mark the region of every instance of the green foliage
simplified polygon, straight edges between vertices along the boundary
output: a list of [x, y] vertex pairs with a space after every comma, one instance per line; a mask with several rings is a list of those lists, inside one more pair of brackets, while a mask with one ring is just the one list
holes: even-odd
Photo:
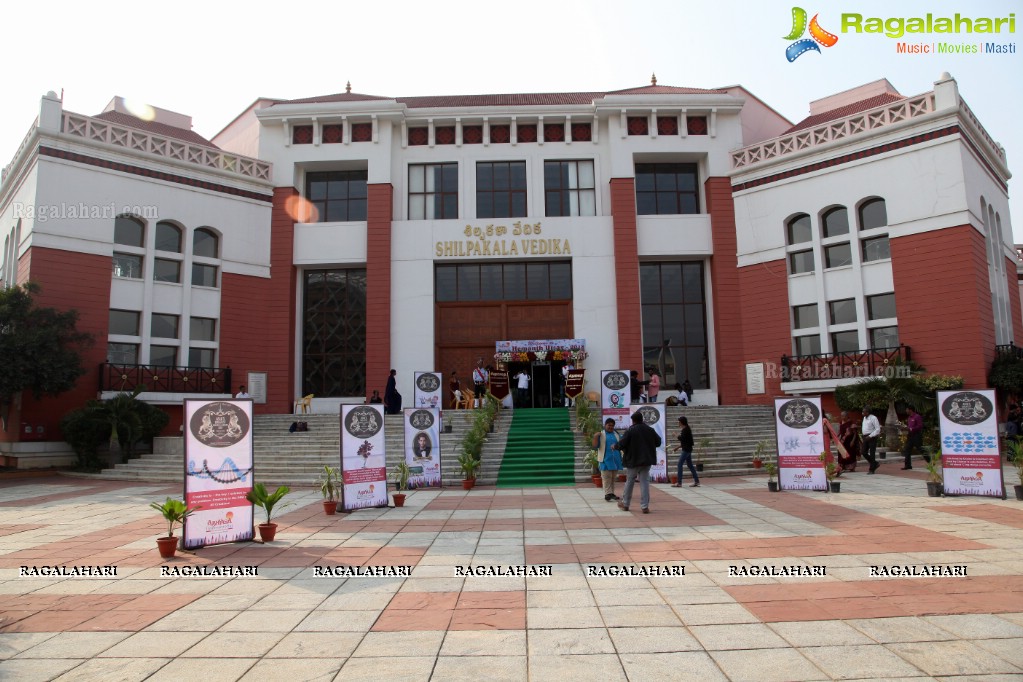
[[989, 376], [989, 385], [995, 388], [1003, 398], [1023, 395], [1023, 360], [1011, 354], [1000, 354], [994, 359]]
[[411, 474], [410, 468], [405, 460], [401, 460], [396, 464], [391, 473], [392, 479], [396, 484], [397, 491], [400, 492], [408, 489], [408, 481]]
[[9, 407], [15, 395], [29, 390], [37, 399], [47, 395], [57, 395], [74, 387], [76, 382], [86, 371], [82, 366], [80, 353], [93, 343], [92, 336], [76, 330], [78, 314], [75, 310], [60, 312], [53, 308], [42, 308], [35, 305], [32, 296], [41, 290], [37, 284], [27, 284], [0, 290], [0, 356], [3, 366], [0, 377], [0, 414], [6, 424]]
[[324, 471], [319, 478], [321, 493], [325, 501], [337, 501], [339, 488], [340, 476], [340, 472], [338, 468], [325, 465]]
[[596, 450], [588, 450], [583, 461], [586, 466], [590, 467], [592, 474], [596, 475], [599, 471], [599, 463], [597, 458], [598, 454]]
[[710, 448], [713, 444], [713, 440], [710, 436], [705, 436], [696, 441], [696, 449], [694, 459], [696, 463], [701, 463], [704, 452]]
[[777, 472], [777, 467], [775, 463], [770, 461], [764, 463], [764, 467], [769, 477], [769, 481], [774, 481], [775, 476]]
[[929, 460], [925, 460], [925, 467], [928, 473], [930, 482], [935, 483], [943, 483], [942, 458], [941, 450], [936, 450], [931, 453]]
[[753, 460], [762, 462], [764, 454], [769, 443], [769, 441], [765, 439], [766, 440], [760, 440], [755, 443]]
[[1021, 483], [1023, 483], [1023, 440], [1015, 439], [1007, 439], [1008, 446], [1011, 460], [1017, 471]]
[[[269, 493], [267, 489], [263, 483], [255, 483], [253, 489], [246, 495], [246, 499], [250, 502], [264, 510], [266, 518], [266, 524], [271, 523], [273, 511], [284, 496], [290, 492], [289, 486], [279, 486], [273, 493]], [[278, 506], [278, 511], [288, 507], [292, 503], [285, 503]]]
[[133, 394], [122, 393], [106, 401], [90, 400], [84, 407], [65, 414], [60, 425], [62, 435], [76, 453], [80, 468], [91, 470], [101, 466], [97, 451], [101, 443], [108, 442], [111, 461], [120, 457], [129, 458], [133, 456], [137, 444], [141, 441], [152, 439], [162, 431], [169, 421], [167, 413], [137, 398], [143, 387], [139, 387]]
[[458, 458], [457, 462], [465, 480], [472, 480], [476, 478], [476, 471], [480, 468], [481, 464], [480, 460], [476, 458], [467, 452], [463, 452]]
[[165, 502], [161, 504], [154, 502], [150, 504], [150, 507], [160, 512], [168, 523], [168, 532], [167, 537], [172, 537], [175, 523], [182, 524], [186, 518], [202, 508], [202, 506], [188, 507], [184, 501], [167, 497]]

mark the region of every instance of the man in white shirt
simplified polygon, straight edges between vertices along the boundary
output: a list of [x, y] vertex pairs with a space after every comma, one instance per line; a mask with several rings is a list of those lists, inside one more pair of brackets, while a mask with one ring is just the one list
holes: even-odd
[[517, 390], [519, 401], [519, 406], [524, 407], [528, 406], [529, 400], [529, 390], [530, 376], [522, 369], [515, 377], [517, 380]]
[[482, 406], [484, 400], [487, 392], [487, 385], [489, 381], [489, 373], [483, 364], [483, 357], [477, 359], [477, 364], [472, 373], [475, 393], [474, 407], [478, 407]]
[[249, 399], [250, 395], [248, 394], [244, 385], [239, 386], [239, 392], [235, 396], [236, 399]]
[[876, 459], [876, 447], [878, 438], [881, 432], [881, 428], [878, 418], [871, 413], [870, 408], [864, 408], [863, 413], [864, 417], [862, 423], [861, 429], [862, 439], [862, 445], [861, 449], [863, 457], [869, 464], [868, 474], [874, 474], [879, 465]]

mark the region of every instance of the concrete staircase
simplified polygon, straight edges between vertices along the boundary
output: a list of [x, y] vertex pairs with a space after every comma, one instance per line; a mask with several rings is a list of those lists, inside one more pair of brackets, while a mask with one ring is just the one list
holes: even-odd
[[[288, 432], [290, 424], [300, 418], [294, 415], [257, 415], [254, 419], [254, 462], [256, 479], [269, 485], [315, 486], [324, 465], [338, 466], [340, 462], [340, 421], [338, 415], [311, 414], [300, 416], [310, 426], [307, 432]], [[711, 447], [701, 454], [699, 446], [694, 452], [694, 459], [702, 457], [705, 477], [754, 474], [752, 455], [756, 441], [768, 440], [766, 456], [775, 458], [773, 411], [766, 406], [695, 406], [691, 407], [667, 407], [668, 473], [674, 473], [678, 456], [670, 451], [677, 442], [677, 417], [682, 413], [688, 417], [697, 441], [706, 436], [713, 439]], [[184, 461], [181, 438], [164, 438], [154, 443], [154, 452], [102, 472], [95, 477], [112, 480], [179, 482], [184, 480]], [[442, 479], [445, 486], [459, 486], [461, 478], [456, 462], [463, 436], [471, 424], [471, 411], [446, 409], [443, 421], [452, 427], [452, 433], [441, 433], [441, 448], [446, 464], [443, 468]], [[504, 453], [512, 413], [504, 409], [483, 448], [482, 465], [477, 475], [478, 485], [496, 484]], [[388, 470], [402, 457], [404, 444], [403, 421], [401, 415], [389, 415], [384, 419]], [[576, 453], [575, 481], [590, 481], [590, 472], [581, 462], [588, 449], [577, 429], [573, 408], [569, 413]]]

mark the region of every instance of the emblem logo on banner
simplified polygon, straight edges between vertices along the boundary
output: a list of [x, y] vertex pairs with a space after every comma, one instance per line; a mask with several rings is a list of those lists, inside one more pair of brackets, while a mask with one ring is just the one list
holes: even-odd
[[442, 377], [439, 373], [433, 372], [416, 372], [414, 376], [414, 396], [412, 406], [420, 408], [441, 408], [443, 399], [442, 390]]
[[824, 490], [828, 487], [823, 464], [819, 458], [823, 448], [823, 423], [819, 396], [810, 398], [775, 398], [778, 475], [780, 489], [813, 490]]
[[668, 482], [667, 467], [667, 454], [664, 412], [665, 406], [659, 403], [631, 406], [631, 413], [639, 413], [642, 417], [644, 423], [654, 429], [661, 439], [661, 444], [656, 450], [656, 463], [652, 465], [649, 473], [651, 482], [664, 483]]
[[631, 402], [628, 390], [630, 383], [628, 372], [621, 370], [601, 370], [601, 397], [602, 419], [611, 418], [615, 419], [615, 429], [624, 429], [628, 427], [628, 417], [630, 413], [629, 407]]
[[405, 422], [404, 436], [405, 440], [405, 460], [409, 467], [410, 473], [408, 484], [410, 489], [426, 487], [439, 487], [441, 483], [441, 447], [438, 410], [432, 409], [408, 408], [404, 410]]
[[356, 406], [342, 405], [341, 422], [343, 426], [341, 437], [341, 467], [343, 490], [343, 509], [350, 510], [387, 505], [385, 442], [383, 427], [384, 421], [381, 405], [362, 405]]
[[368, 406], [360, 406], [352, 409], [345, 418], [345, 428], [347, 432], [353, 436], [361, 438], [370, 438], [376, 435], [381, 429], [383, 425], [383, 420], [378, 411]]
[[194, 413], [189, 421], [189, 427], [193, 436], [204, 445], [218, 448], [232, 446], [239, 442], [250, 432], [250, 421], [246, 413], [236, 405], [224, 402], [216, 402], [207, 404]]

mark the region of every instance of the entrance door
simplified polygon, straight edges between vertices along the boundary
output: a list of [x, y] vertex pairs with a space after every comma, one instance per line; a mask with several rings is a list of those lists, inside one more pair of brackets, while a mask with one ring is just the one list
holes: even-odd
[[551, 407], [553, 403], [552, 382], [551, 365], [547, 362], [534, 362], [532, 365], [532, 375], [533, 407]]

